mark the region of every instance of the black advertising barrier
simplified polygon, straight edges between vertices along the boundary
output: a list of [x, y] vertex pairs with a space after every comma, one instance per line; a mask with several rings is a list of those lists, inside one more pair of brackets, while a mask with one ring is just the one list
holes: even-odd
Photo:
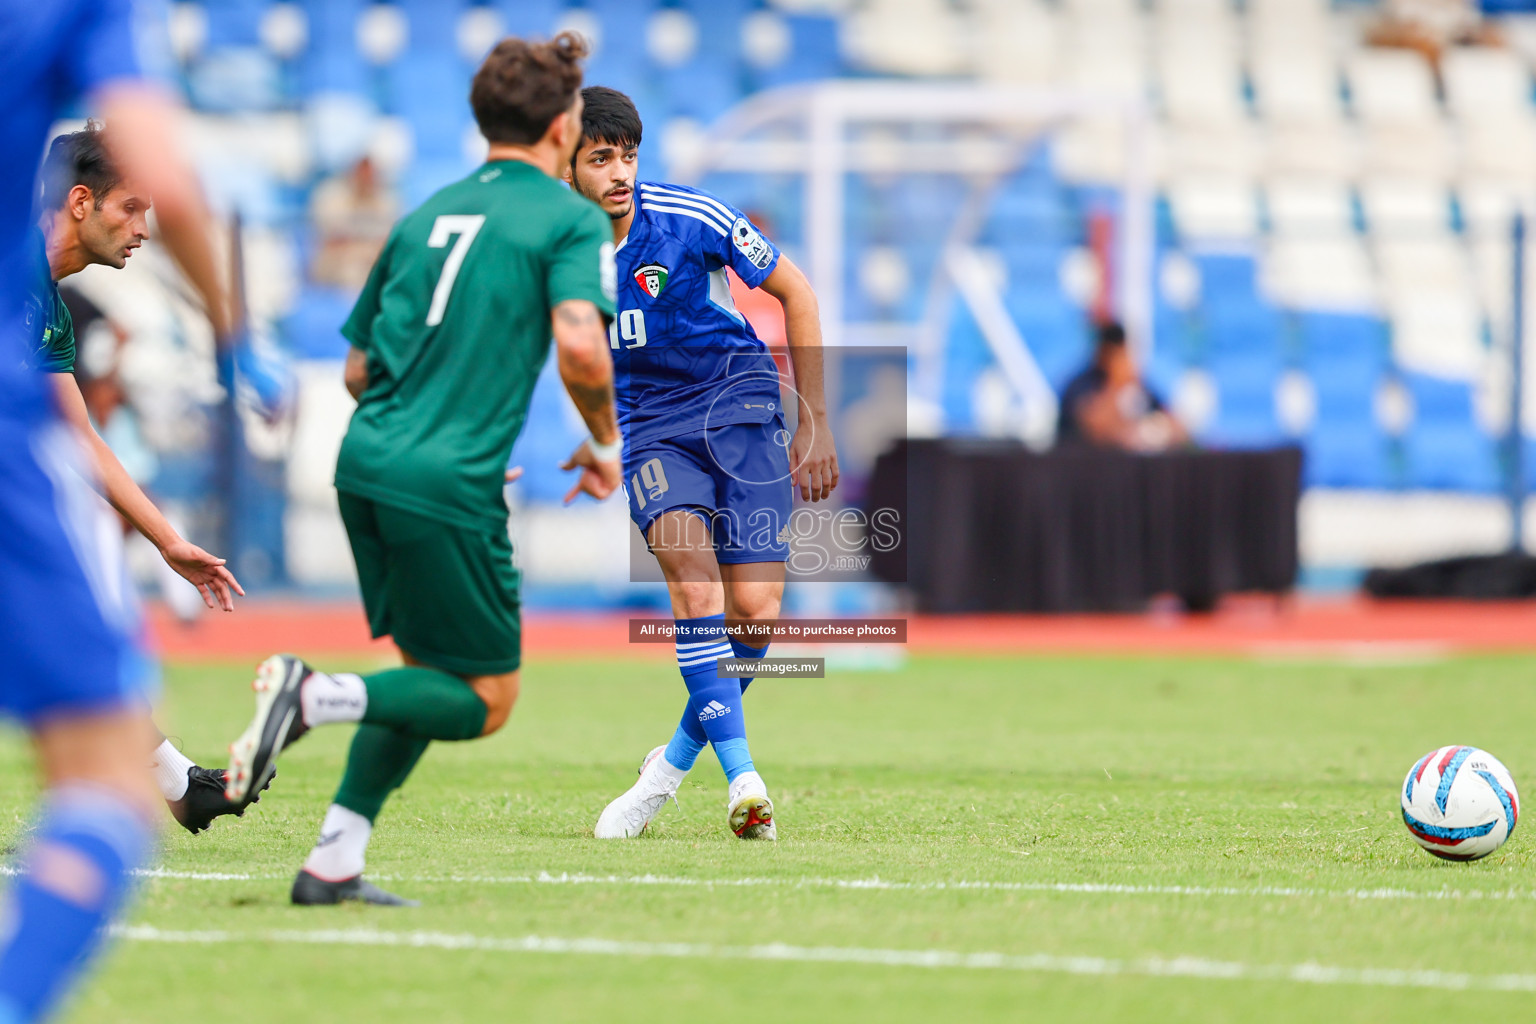
[[1026, 611], [1031, 612], [1135, 611], [1156, 594], [1176, 594], [1193, 608], [1209, 608], [1221, 594], [1242, 591], [1285, 592], [1294, 585], [1298, 570], [1297, 525], [1302, 452], [1296, 447], [1241, 451], [1186, 451], [1148, 456], [1083, 447], [1037, 454], [1012, 441], [941, 439], [903, 441], [878, 459], [865, 500], [869, 507], [906, 507], [901, 546], [875, 554], [871, 569], [879, 579], [908, 583], [920, 610], [928, 612]]

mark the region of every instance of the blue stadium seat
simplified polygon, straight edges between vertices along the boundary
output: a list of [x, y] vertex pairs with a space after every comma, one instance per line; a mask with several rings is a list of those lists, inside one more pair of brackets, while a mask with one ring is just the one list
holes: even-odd
[[300, 294], [293, 310], [279, 325], [280, 335], [286, 347], [298, 359], [345, 359], [349, 344], [339, 331], [350, 313], [356, 298], [352, 292], [337, 289], [307, 286]]
[[1085, 366], [1091, 355], [1089, 329], [1085, 312], [1061, 296], [1060, 291], [1020, 292], [1010, 291], [1005, 300], [1007, 310], [1046, 379], [1059, 391], [1069, 379]]
[[572, 476], [557, 468], [585, 436], [585, 432], [573, 428], [568, 418], [569, 405], [553, 359], [546, 362], [535, 386], [525, 427], [513, 450], [511, 463], [523, 467], [524, 474], [517, 485], [523, 496], [530, 501], [559, 502], [574, 481]]
[[391, 0], [401, 6], [409, 27], [408, 49], [413, 52], [432, 54], [458, 54], [457, 31], [460, 17], [468, 5], [462, 0]]
[[660, 72], [658, 76], [671, 115], [689, 117], [706, 124], [711, 123], [740, 101], [743, 95], [742, 84], [737, 67], [731, 62], [717, 58], [696, 58], [681, 67]]
[[1307, 457], [1304, 470], [1308, 485], [1349, 488], [1384, 488], [1394, 484], [1388, 458], [1389, 440], [1375, 414], [1375, 403], [1383, 369], [1381, 360], [1360, 358], [1357, 353], [1313, 353], [1308, 365], [1316, 399], [1316, 418], [1307, 443]]
[[465, 131], [471, 119], [467, 101], [471, 75], [453, 53], [419, 53], [411, 52], [399, 59], [388, 71], [391, 103], [390, 109], [405, 119], [413, 128], [417, 156], [421, 158], [442, 159], [462, 156]]
[[965, 433], [974, 430], [975, 420], [972, 402], [972, 390], [977, 377], [995, 363], [988, 346], [967, 309], [958, 300], [952, 308], [944, 361], [944, 376], [941, 397], [946, 432]]
[[1284, 324], [1282, 316], [1271, 307], [1255, 299], [1244, 297], [1235, 292], [1214, 300], [1208, 289], [1204, 294], [1201, 319], [1203, 323], [1206, 348], [1212, 358], [1253, 356], [1273, 360], [1281, 355]]
[[1318, 358], [1336, 359], [1343, 358], [1366, 360], [1384, 366], [1389, 354], [1389, 331], [1385, 321], [1368, 315], [1313, 312], [1304, 311], [1296, 314], [1295, 318], [1305, 357], [1310, 360]]
[[742, 22], [755, 6], [754, 0], [682, 0], [674, 5], [687, 11], [698, 22], [700, 53], [715, 53], [734, 62], [739, 58]]
[[755, 73], [754, 87], [759, 89], [801, 82], [822, 80], [838, 76], [843, 71], [839, 47], [837, 18], [809, 15], [790, 15], [785, 18], [791, 37], [790, 52], [784, 62], [774, 68], [758, 69]]
[[258, 46], [260, 41], [259, 29], [263, 14], [267, 6], [266, 0], [215, 0], [201, 5], [207, 14], [207, 47], [210, 51], [225, 47]]
[[1275, 406], [1275, 386], [1284, 368], [1276, 356], [1262, 352], [1228, 353], [1213, 355], [1207, 366], [1215, 382], [1218, 398], [1216, 416], [1206, 435], [1212, 443], [1225, 447], [1258, 447], [1284, 442], [1285, 436], [1277, 417]]
[[562, 0], [500, 0], [495, 6], [502, 16], [504, 27], [508, 35], [520, 37], [549, 38], [565, 6]]
[[412, 209], [421, 204], [434, 193], [445, 186], [466, 176], [470, 169], [462, 157], [455, 159], [416, 159], [406, 172], [402, 184], [402, 196], [405, 209]]
[[1195, 252], [1190, 255], [1200, 274], [1203, 295], [1207, 301], [1213, 301], [1218, 304], [1230, 301], [1240, 302], [1244, 300], [1259, 301], [1256, 285], [1257, 275], [1257, 263], [1252, 256], [1237, 254]]
[[363, 0], [304, 0], [303, 5], [308, 21], [308, 48], [299, 62], [300, 90], [305, 95], [335, 91], [368, 94], [371, 90], [370, 69], [358, 51], [356, 43], [356, 27], [358, 18], [367, 5]]
[[1403, 374], [1403, 380], [1414, 401], [1415, 415], [1403, 440], [1409, 485], [1414, 487], [1485, 492], [1496, 490], [1501, 485], [1495, 445], [1474, 419], [1471, 389], [1467, 383], [1434, 378], [1418, 374]]

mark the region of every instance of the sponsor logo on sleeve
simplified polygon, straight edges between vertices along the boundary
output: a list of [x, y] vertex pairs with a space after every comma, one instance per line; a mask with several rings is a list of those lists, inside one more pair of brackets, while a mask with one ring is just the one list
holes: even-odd
[[654, 263], [650, 263], [640, 267], [634, 275], [634, 279], [641, 289], [654, 299], [659, 296], [667, 284], [669, 273], [668, 268], [662, 265]]
[[745, 217], [738, 217], [734, 223], [731, 235], [733, 244], [746, 258], [751, 264], [759, 269], [767, 269], [772, 259], [772, 247]]

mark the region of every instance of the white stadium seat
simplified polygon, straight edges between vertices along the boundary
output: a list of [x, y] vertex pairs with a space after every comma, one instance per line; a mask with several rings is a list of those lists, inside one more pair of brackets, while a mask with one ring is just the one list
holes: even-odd
[[1184, 238], [1197, 243], [1231, 243], [1251, 241], [1258, 233], [1258, 216], [1255, 189], [1246, 179], [1238, 177], [1215, 177], [1193, 176], [1172, 181], [1167, 191], [1175, 225]]
[[1162, 163], [1168, 176], [1217, 175], [1253, 179], [1259, 177], [1264, 165], [1263, 140], [1255, 125], [1245, 119], [1226, 124], [1189, 126], [1171, 125], [1160, 133]]
[[1335, 237], [1352, 234], [1354, 230], [1353, 202], [1349, 187], [1339, 179], [1282, 177], [1270, 180], [1265, 190], [1266, 204], [1271, 228], [1276, 234], [1307, 237]]
[[1367, 230], [1382, 237], [1399, 238], [1410, 237], [1414, 238], [1435, 237], [1449, 232], [1451, 228], [1449, 194], [1443, 187], [1425, 181], [1399, 178], [1379, 178], [1363, 181], [1360, 191]]
[[1337, 66], [1322, 53], [1272, 55], [1255, 59], [1251, 66], [1257, 108], [1261, 115], [1273, 123], [1298, 124], [1334, 124], [1340, 121], [1342, 112]]
[[1356, 176], [1361, 165], [1363, 148], [1357, 136], [1341, 120], [1329, 123], [1270, 126], [1267, 130], [1266, 150], [1269, 173], [1307, 175], [1346, 180]]
[[1346, 66], [1354, 112], [1361, 121], [1374, 126], [1415, 127], [1436, 121], [1440, 117], [1432, 71], [1424, 57], [1416, 52], [1404, 50], [1365, 49], [1353, 54]]
[[1479, 377], [1485, 365], [1486, 351], [1482, 338], [1482, 320], [1477, 301], [1471, 293], [1447, 290], [1414, 293], [1395, 297], [1387, 311], [1392, 328], [1392, 345], [1397, 362], [1404, 369], [1434, 376], [1472, 381]]
[[1392, 176], [1444, 183], [1456, 176], [1460, 159], [1455, 138], [1448, 124], [1439, 120], [1415, 124], [1368, 126], [1363, 133], [1363, 168], [1365, 174], [1373, 176]]
[[1018, 2], [992, 3], [977, 12], [975, 68], [984, 79], [1005, 83], [1048, 83], [1058, 77], [1061, 42], [1061, 28], [1055, 11], [1038, 0], [1018, 0]]
[[1278, 305], [1289, 308], [1367, 312], [1377, 308], [1378, 293], [1370, 260], [1361, 239], [1352, 235], [1321, 235], [1273, 236], [1265, 248], [1261, 265], [1261, 284], [1266, 295]]
[[1157, 61], [1160, 91], [1164, 111], [1169, 119], [1181, 123], [1227, 125], [1241, 121], [1247, 116], [1246, 105], [1241, 95], [1242, 81], [1241, 69], [1235, 52], [1223, 52], [1219, 49], [1198, 49], [1160, 48]]
[[1441, 73], [1448, 108], [1463, 122], [1499, 122], [1528, 119], [1531, 115], [1531, 80], [1528, 68], [1518, 56], [1508, 50], [1486, 47], [1459, 47], [1450, 49], [1441, 60]]
[[1461, 133], [1461, 174], [1471, 177], [1503, 179], [1512, 182], [1529, 182], [1536, 178], [1536, 116], [1528, 111], [1501, 121], [1464, 122]]

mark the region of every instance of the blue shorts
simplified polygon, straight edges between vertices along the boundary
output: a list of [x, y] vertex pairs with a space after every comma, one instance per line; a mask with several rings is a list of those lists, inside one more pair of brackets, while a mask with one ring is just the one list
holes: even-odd
[[711, 527], [718, 563], [784, 562], [789, 554], [790, 517], [793, 491], [788, 448], [790, 437], [781, 417], [762, 423], [729, 424], [646, 443], [626, 451], [624, 479], [631, 517], [644, 537], [659, 514], [683, 507], [694, 512]]
[[34, 424], [0, 414], [0, 623], [0, 711], [33, 726], [51, 718], [107, 712], [146, 703], [151, 698], [157, 671], [141, 645], [142, 625], [123, 564], [117, 523], [104, 518], [103, 505], [79, 471], [85, 453], [67, 427], [52, 418]]

